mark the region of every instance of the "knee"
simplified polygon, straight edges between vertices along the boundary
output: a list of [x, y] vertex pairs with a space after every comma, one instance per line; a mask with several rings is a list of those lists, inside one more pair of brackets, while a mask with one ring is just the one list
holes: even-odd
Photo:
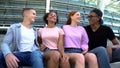
[[101, 46], [102, 47], [99, 47], [97, 48], [95, 53], [98, 59], [103, 58], [109, 58], [109, 55], [106, 48]]
[[107, 51], [105, 47], [100, 46], [99, 48], [98, 46], [98, 50], [103, 52]]
[[[97, 58], [95, 54], [91, 53], [87, 53], [85, 56], [85, 61], [89, 63], [89, 62], [92, 63], [90, 62], [94, 63], [97, 63]], [[92, 58], [91, 59], [91, 57], [92, 57]]]
[[53, 62], [58, 63], [60, 59], [60, 53], [56, 51], [52, 51], [54, 52], [48, 52], [50, 53], [46, 56], [43, 57], [49, 61]]
[[83, 63], [84, 65], [85, 59], [83, 54], [79, 54], [75, 55], [76, 60], [75, 58], [76, 62], [81, 63]]
[[98, 47], [97, 49], [97, 53], [104, 54], [108, 55], [107, 54], [107, 49], [106, 48], [101, 46], [102, 47]]
[[51, 59], [55, 61], [61, 60], [60, 59], [60, 54], [58, 53], [54, 53], [54, 54], [50, 56], [50, 60]]

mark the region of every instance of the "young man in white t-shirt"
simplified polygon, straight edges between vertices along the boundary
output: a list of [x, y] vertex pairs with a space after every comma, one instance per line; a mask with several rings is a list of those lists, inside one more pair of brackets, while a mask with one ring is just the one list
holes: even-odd
[[[36, 11], [32, 8], [24, 8], [22, 13], [23, 17], [23, 22], [11, 25], [9, 29], [8, 29], [2, 44], [1, 43], [1, 47], [2, 53], [0, 53], [0, 68], [7, 68], [5, 67], [12, 68], [18, 68], [20, 66], [32, 66], [32, 68], [43, 68], [42, 55], [41, 51], [39, 51], [39, 46], [37, 42], [37, 29], [33, 27], [32, 26], [33, 22], [34, 23], [36, 16]], [[10, 44], [13, 49], [13, 51], [11, 51], [9, 45], [10, 47]]]

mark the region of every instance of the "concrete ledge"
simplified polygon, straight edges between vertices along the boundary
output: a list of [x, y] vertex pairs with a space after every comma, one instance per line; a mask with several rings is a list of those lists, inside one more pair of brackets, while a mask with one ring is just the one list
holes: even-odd
[[[120, 62], [115, 62], [110, 64], [111, 66], [111, 68], [120, 68]], [[2, 42], [4, 35], [5, 34], [0, 34], [0, 44]], [[18, 67], [21, 68], [32, 68], [30, 67], [25, 66], [23, 67]]]
[[120, 62], [113, 62], [115, 63], [111, 63], [111, 68], [120, 68]]
[[[111, 68], [120, 68], [120, 62], [115, 62], [110, 64], [111, 66]], [[22, 68], [32, 68], [30, 67], [19, 67]], [[73, 66], [72, 68], [74, 68]]]

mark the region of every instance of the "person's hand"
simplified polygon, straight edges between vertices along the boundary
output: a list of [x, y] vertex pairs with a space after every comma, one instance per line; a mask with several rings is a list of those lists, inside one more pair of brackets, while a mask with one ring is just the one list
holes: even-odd
[[42, 51], [47, 47], [45, 45], [41, 44], [40, 46], [40, 50]]
[[113, 45], [112, 48], [115, 49], [119, 49], [120, 47], [120, 45]]
[[69, 62], [69, 58], [67, 54], [63, 53], [62, 52], [61, 61], [64, 62]]
[[69, 56], [67, 54], [63, 53], [61, 55], [61, 59], [60, 64], [61, 68], [70, 68], [69, 60]]
[[6, 64], [8, 68], [18, 68], [18, 62], [20, 62], [18, 58], [17, 60], [17, 57], [12, 54], [7, 54], [5, 57]]
[[82, 53], [84, 56], [86, 54], [88, 50], [84, 50]]

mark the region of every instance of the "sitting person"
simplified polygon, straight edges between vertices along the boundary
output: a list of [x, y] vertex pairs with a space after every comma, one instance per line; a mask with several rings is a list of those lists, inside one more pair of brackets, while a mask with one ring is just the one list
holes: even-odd
[[[39, 52], [39, 46], [37, 42], [37, 29], [32, 27], [33, 22], [34, 23], [36, 16], [36, 11], [32, 8], [23, 8], [23, 22], [14, 24], [10, 26], [10, 28], [8, 29], [2, 44], [1, 43], [1, 47], [2, 53], [0, 53], [0, 68], [17, 68], [21, 66], [32, 66], [32, 68], [44, 68], [43, 65], [42, 58], [42, 54], [40, 50]], [[10, 44], [13, 50], [13, 52], [11, 51], [10, 46]]]
[[[58, 17], [56, 12], [54, 11], [50, 11], [50, 12], [45, 14], [43, 18], [45, 22], [47, 25], [47, 26], [43, 28], [39, 28], [38, 34], [39, 36], [38, 40], [40, 45], [40, 49], [44, 52], [43, 58], [44, 58], [45, 63], [47, 63], [47, 68], [59, 68], [60, 61], [61, 62], [62, 60], [62, 62], [66, 61], [67, 64], [66, 58], [68, 57], [64, 54], [63, 43], [63, 37], [64, 33], [62, 29], [55, 26], [55, 25], [58, 21]], [[61, 68], [68, 68], [67, 65], [63, 64], [66, 66], [61, 66]], [[60, 60], [61, 58], [61, 61]]]
[[[106, 48], [107, 48], [107, 41], [108, 39], [112, 41], [113, 45], [116, 45], [111, 47], [116, 47], [114, 51], [113, 52], [111, 51], [109, 52], [110, 56], [112, 62], [116, 61], [120, 61], [120, 48], [119, 43], [112, 30], [110, 27], [103, 25], [101, 24], [103, 23], [102, 16], [103, 14], [101, 10], [94, 8], [96, 9], [91, 10], [88, 16], [89, 24], [89, 25], [85, 27], [87, 33], [89, 38], [89, 51], [96, 54], [98, 59], [99, 65], [100, 68], [110, 68], [110, 62], [108, 53]], [[108, 46], [109, 47], [108, 50], [110, 50], [112, 49]]]
[[64, 45], [65, 51], [69, 57], [69, 59], [70, 63], [75, 64], [75, 68], [85, 68], [85, 60], [88, 64], [88, 67], [91, 68], [98, 68], [98, 65], [96, 55], [92, 53], [88, 53], [88, 38], [87, 34], [85, 30], [82, 26], [78, 26], [78, 24], [80, 21], [80, 13], [77, 11], [73, 11], [69, 13], [67, 20], [66, 25], [65, 25], [62, 27], [65, 34], [64, 37], [65, 35], [64, 40]]

